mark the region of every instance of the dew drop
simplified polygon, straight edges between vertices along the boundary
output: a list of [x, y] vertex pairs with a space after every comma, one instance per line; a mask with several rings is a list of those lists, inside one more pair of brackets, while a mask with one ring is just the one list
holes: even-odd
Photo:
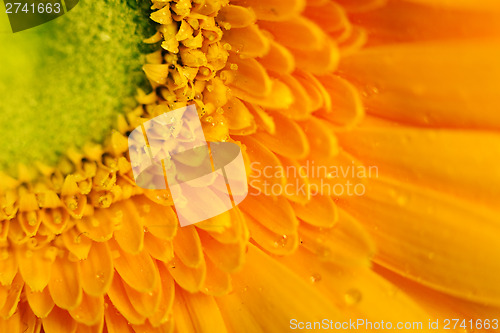
[[360, 291], [356, 289], [350, 289], [345, 293], [344, 298], [345, 303], [350, 306], [354, 305], [360, 302], [362, 298], [362, 295]]
[[101, 273], [96, 274], [96, 278], [99, 282], [104, 283], [105, 278], [105, 274], [103, 272], [99, 272]]
[[316, 273], [315, 273], [310, 276], [310, 281], [313, 283], [321, 281], [322, 278], [320, 274]]

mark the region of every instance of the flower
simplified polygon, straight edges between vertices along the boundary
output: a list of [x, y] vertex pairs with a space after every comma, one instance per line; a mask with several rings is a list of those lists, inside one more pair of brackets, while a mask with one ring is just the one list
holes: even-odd
[[[117, 45], [105, 25], [93, 26], [78, 42], [87, 44], [77, 53], [63, 43], [60, 54], [74, 54], [76, 60], [75, 83], [97, 82], [98, 96], [91, 100], [83, 88], [80, 96], [89, 101], [83, 114], [74, 113], [83, 130], [40, 141], [42, 149], [28, 158], [12, 147], [0, 157], [5, 175], [1, 178], [0, 312], [2, 331], [72, 332], [77, 331], [279, 332], [319, 323], [329, 327], [363, 319], [362, 332], [375, 325], [407, 323], [428, 328], [429, 319], [466, 319], [460, 327], [470, 330], [494, 328], [500, 300], [498, 282], [498, 196], [500, 177], [496, 161], [500, 148], [498, 106], [500, 6], [494, 1], [287, 0], [153, 0], [150, 17], [158, 29], [144, 40], [155, 52], [145, 52], [143, 70], [151, 86], [139, 84], [136, 108], [125, 102], [141, 54], [134, 49], [146, 18], [141, 6], [109, 0], [110, 7], [80, 3], [81, 8], [94, 10], [75, 26], [85, 28], [96, 17], [110, 17], [127, 32]], [[143, 190], [134, 184], [127, 148], [127, 134], [146, 120], [189, 103], [196, 103], [207, 141], [233, 141], [241, 146], [247, 165], [250, 194], [239, 207], [194, 226], [179, 228], [169, 191]], [[94, 102], [103, 104], [107, 119], [99, 133], [88, 134], [94, 123], [85, 123], [96, 116]], [[62, 116], [46, 123], [51, 133], [76, 124]], [[96, 37], [106, 46], [98, 50], [96, 64], [84, 60]], [[48, 88], [59, 98], [69, 92], [57, 82]], [[15, 71], [4, 70], [0, 78], [17, 78]], [[29, 69], [27, 79], [34, 80], [37, 68]], [[22, 114], [23, 128], [33, 128]]]

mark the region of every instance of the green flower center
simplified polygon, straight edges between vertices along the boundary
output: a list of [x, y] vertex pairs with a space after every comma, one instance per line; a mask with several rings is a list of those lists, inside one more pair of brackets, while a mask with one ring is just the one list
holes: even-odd
[[138, 85], [145, 82], [141, 69], [144, 52], [150, 51], [142, 49], [141, 41], [153, 33], [154, 29], [147, 17], [147, 6], [121, 0], [92, 1], [83, 0], [72, 10], [63, 16], [41, 26], [18, 33], [0, 33], [0, 44], [2, 48], [0, 55], [0, 95], [2, 99], [0, 106], [0, 169], [15, 176], [18, 164], [32, 165], [36, 160], [53, 166], [70, 147], [80, 148], [87, 142], [101, 142], [115, 125], [117, 115], [134, 105], [133, 96]]

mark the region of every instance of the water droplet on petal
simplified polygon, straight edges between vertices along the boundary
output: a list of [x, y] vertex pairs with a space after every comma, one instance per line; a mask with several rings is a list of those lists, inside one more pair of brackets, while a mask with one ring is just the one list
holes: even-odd
[[354, 305], [360, 302], [362, 298], [362, 295], [360, 291], [356, 289], [350, 289], [345, 293], [344, 298], [345, 303], [350, 306]]
[[322, 278], [320, 274], [316, 273], [315, 273], [310, 276], [310, 279], [312, 283], [313, 283], [321, 281]]

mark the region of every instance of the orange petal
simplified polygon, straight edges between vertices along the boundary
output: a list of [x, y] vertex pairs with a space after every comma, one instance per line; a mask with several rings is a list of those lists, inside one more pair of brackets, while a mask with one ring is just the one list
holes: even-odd
[[27, 285], [29, 285], [32, 290], [37, 291], [43, 290], [49, 282], [51, 270], [56, 257], [57, 249], [53, 247], [48, 247], [33, 251], [25, 248], [21, 248], [16, 251], [17, 256], [17, 260], [19, 264], [19, 271]]
[[200, 290], [206, 275], [206, 266], [204, 260], [198, 268], [191, 268], [183, 264], [182, 261], [173, 259], [170, 263], [163, 264], [168, 270], [171, 275], [179, 286], [188, 291], [194, 293]]
[[271, 191], [272, 195], [282, 195], [292, 202], [303, 204], [307, 203], [311, 199], [310, 184], [306, 172], [302, 169], [300, 164], [295, 160], [279, 156], [279, 158], [282, 164], [286, 174], [287, 183], [284, 188], [278, 189], [272, 188]]
[[113, 236], [116, 241], [123, 250], [130, 253], [137, 253], [142, 250], [144, 243], [144, 227], [137, 208], [131, 200], [125, 200], [115, 204], [108, 209], [118, 210], [124, 213], [119, 226], [116, 226], [114, 231]]
[[153, 315], [157, 311], [161, 297], [161, 285], [159, 281], [158, 281], [154, 289], [150, 292], [145, 293], [139, 292], [134, 289], [124, 282], [123, 285], [130, 302], [134, 308], [138, 313], [144, 317], [148, 317]]
[[300, 204], [292, 202], [290, 203], [297, 217], [313, 226], [329, 228], [333, 226], [338, 220], [338, 212], [337, 207], [333, 200], [328, 196], [316, 195], [311, 197], [310, 201], [304, 204]]
[[62, 233], [62, 237], [65, 247], [74, 255], [81, 260], [86, 259], [90, 250], [91, 244], [92, 246], [92, 241], [82, 233], [78, 231], [78, 229], [74, 227]]
[[[148, 292], [153, 291], [158, 281], [158, 271], [152, 259], [147, 252], [143, 251], [138, 254], [130, 254], [120, 250], [118, 250], [117, 256], [113, 261], [115, 269], [124, 281], [133, 288], [140, 292]], [[116, 247], [112, 250], [115, 251]]]
[[495, 272], [500, 272], [499, 261], [491, 259], [500, 256], [497, 236], [500, 232], [500, 228], [497, 222], [499, 217], [498, 210], [491, 210], [479, 205], [431, 190], [388, 178], [368, 182], [365, 196], [357, 197], [353, 200], [339, 200], [339, 206], [344, 208], [366, 226], [371, 233], [379, 250], [375, 260], [382, 265], [418, 282], [439, 290], [465, 299], [492, 304], [500, 305], [500, 290]]
[[82, 300], [78, 307], [68, 311], [74, 320], [87, 326], [92, 326], [97, 325], [103, 320], [104, 312], [104, 300], [102, 296], [96, 297], [90, 296], [84, 293], [83, 294]]
[[299, 234], [302, 240], [303, 247], [314, 253], [319, 259], [336, 262], [347, 267], [357, 265], [369, 267], [371, 263], [371, 260], [375, 253], [375, 247], [374, 242], [363, 226], [351, 216], [340, 209], [340, 215], [338, 223], [331, 228], [326, 229], [313, 227], [306, 224], [302, 224], [299, 229]]
[[148, 231], [154, 236], [164, 240], [172, 240], [177, 230], [178, 220], [176, 215], [171, 206], [164, 206], [154, 202], [142, 196], [134, 199], [135, 204], [140, 206], [139, 209], [144, 220], [144, 223]]
[[234, 292], [229, 295], [217, 298], [217, 302], [221, 308], [225, 321], [230, 328], [237, 331], [242, 323], [249, 323], [251, 327], [255, 327], [255, 322], [262, 328], [256, 331], [277, 332], [282, 332], [290, 329], [290, 318], [300, 318], [300, 321], [319, 321], [325, 318], [333, 320], [340, 318], [339, 312], [326, 297], [322, 295], [308, 282], [301, 280], [297, 275], [286, 268], [277, 261], [251, 244], [247, 255], [247, 262], [242, 271], [233, 275]]
[[106, 303], [105, 310], [105, 320], [107, 331], [110, 333], [132, 333], [133, 331], [131, 327], [127, 321], [121, 313], [110, 303]]
[[398, 44], [368, 48], [345, 58], [340, 69], [350, 77], [355, 77], [366, 92], [365, 103], [372, 113], [382, 117], [422, 126], [499, 129], [500, 125], [498, 89], [500, 82], [500, 65], [497, 60], [500, 56], [500, 47], [497, 40], [477, 41], [429, 42], [414, 43], [410, 45]]
[[253, 58], [265, 56], [269, 50], [270, 46], [269, 40], [260, 30], [255, 24], [244, 28], [233, 28], [225, 32], [223, 36], [223, 40], [231, 45], [231, 51], [243, 58]]
[[298, 224], [295, 214], [288, 200], [281, 196], [270, 196], [263, 194], [258, 195], [254, 192], [250, 191], [248, 196], [240, 205], [240, 209], [247, 214], [253, 217], [257, 221], [262, 224], [267, 228], [279, 234], [286, 234], [297, 230]]
[[28, 302], [31, 309], [37, 317], [42, 318], [46, 318], [53, 308], [55, 304], [53, 300], [47, 287], [40, 291], [33, 291], [27, 284], [25, 287], [25, 294]]
[[288, 48], [295, 49], [302, 49], [307, 50], [312, 53], [316, 52], [321, 49], [326, 36], [320, 28], [313, 22], [303, 17], [299, 16], [287, 21], [277, 23], [273, 22], [259, 22], [259, 27], [270, 32], [278, 43]]
[[254, 12], [250, 9], [242, 6], [238, 6], [229, 4], [229, 5], [222, 7], [217, 16], [216, 19], [219, 24], [223, 26], [229, 22], [231, 28], [241, 28], [249, 26], [255, 23], [256, 17]]
[[247, 224], [251, 234], [252, 239], [267, 251], [273, 254], [282, 256], [283, 255], [287, 255], [294, 252], [298, 248], [299, 242], [299, 236], [297, 230], [295, 230], [286, 234], [280, 234], [269, 229], [249, 215], [243, 213]]
[[152, 257], [156, 259], [164, 262], [168, 262], [173, 259], [174, 255], [173, 247], [171, 241], [167, 240], [160, 239], [156, 237], [149, 233], [146, 233], [144, 239], [145, 249], [149, 254]]
[[245, 243], [241, 242], [234, 244], [223, 244], [218, 242], [207, 233], [200, 231], [200, 235], [203, 245], [203, 251], [211, 260], [214, 265], [218, 268], [225, 272], [233, 272], [239, 269], [243, 264], [246, 245]]
[[253, 135], [252, 137], [264, 146], [281, 155], [290, 158], [300, 159], [306, 157], [309, 152], [309, 143], [307, 138], [301, 127], [294, 121], [287, 118], [283, 115], [276, 113], [273, 116], [276, 127], [276, 132], [272, 134], [272, 135], [264, 131], [260, 131]]
[[266, 69], [274, 72], [281, 75], [285, 75], [290, 74], [294, 71], [295, 67], [295, 61], [294, 57], [289, 50], [280, 44], [273, 40], [270, 40], [270, 45], [268, 53], [259, 59], [259, 61]]
[[176, 258], [181, 260], [186, 266], [193, 268], [197, 267], [202, 263], [203, 257], [201, 242], [198, 234], [194, 226], [185, 226], [187, 227], [179, 228], [177, 233], [173, 240], [173, 245]]
[[[181, 332], [227, 332], [225, 324], [218, 307], [213, 297], [201, 294], [202, 293], [190, 294], [179, 288], [177, 288], [174, 303], [174, 314], [176, 331]], [[202, 316], [192, 316], [191, 313], [200, 313], [200, 311], [205, 314]]]
[[103, 242], [108, 240], [112, 237], [114, 228], [115, 228], [115, 223], [120, 222], [122, 218], [122, 213], [117, 210], [111, 214], [107, 209], [96, 209], [93, 215], [88, 217], [84, 217], [76, 222], [77, 229], [86, 236], [92, 240], [98, 242]]
[[326, 75], [326, 76], [317, 77], [331, 97], [332, 105], [332, 109], [330, 110], [326, 109], [318, 111], [317, 115], [321, 117], [325, 118], [337, 126], [351, 128], [363, 118], [364, 112], [360, 96], [356, 88], [352, 86], [349, 82], [335, 75]]
[[80, 262], [81, 280], [83, 290], [88, 294], [95, 297], [100, 296], [106, 293], [110, 285], [113, 278], [114, 269], [110, 251], [107, 244], [94, 242], [86, 259]]
[[272, 91], [272, 82], [263, 66], [254, 59], [241, 59], [237, 56], [229, 56], [228, 63], [237, 65], [237, 70], [233, 71], [234, 78], [229, 84], [232, 89], [241, 91], [246, 94], [257, 97], [262, 97], [270, 95]]
[[219, 269], [209, 258], [205, 258], [207, 270], [206, 278], [201, 289], [203, 293], [213, 296], [220, 296], [228, 294], [232, 290], [231, 281], [231, 275]]
[[271, 174], [265, 174], [265, 170], [277, 170], [282, 167], [281, 163], [277, 157], [266, 147], [256, 140], [250, 137], [240, 137], [239, 139], [247, 148], [246, 152], [252, 162], [251, 167], [251, 171], [249, 184], [250, 186], [264, 191], [267, 183], [271, 187], [274, 185], [284, 187], [286, 184], [286, 180], [284, 176], [272, 171]]
[[[16, 275], [10, 286], [8, 286], [7, 294], [5, 301], [0, 311], [0, 318], [7, 318], [11, 316], [16, 312], [21, 295], [24, 286], [24, 282], [22, 277], [20, 274], [16, 274]], [[7, 288], [3, 286], [0, 288]]]
[[111, 285], [108, 292], [109, 299], [110, 299], [114, 306], [119, 312], [115, 314], [111, 306], [105, 310], [106, 320], [108, 320], [108, 316], [112, 316], [111, 320], [112, 322], [112, 326], [117, 325], [121, 326], [119, 321], [122, 321], [115, 317], [125, 317], [127, 321], [133, 324], [141, 324], [145, 322], [145, 317], [138, 313], [135, 309], [130, 300], [127, 296], [125, 288], [124, 288], [122, 279], [118, 276], [115, 276]]
[[310, 148], [308, 159], [313, 160], [317, 163], [321, 164], [338, 155], [340, 151], [339, 145], [337, 139], [330, 126], [323, 120], [312, 116], [310, 119], [299, 123], [304, 133], [308, 139]]
[[62, 332], [73, 333], [76, 331], [77, 326], [77, 322], [73, 320], [67, 311], [57, 307], [54, 307], [50, 314], [42, 320], [44, 332], [49, 333], [58, 333]]
[[57, 257], [52, 267], [51, 275], [48, 287], [51, 295], [56, 305], [61, 308], [66, 309], [73, 309], [79, 305], [82, 299], [82, 291], [80, 279], [80, 269], [78, 263], [70, 261], [65, 252], [64, 257]]
[[381, 277], [366, 266], [360, 266], [348, 267], [318, 260], [313, 254], [303, 250], [299, 250], [292, 255], [281, 259], [286, 266], [304, 281], [308, 282], [315, 290], [336, 303], [341, 310], [343, 318], [367, 318], [371, 321], [378, 321], [382, 320], [394, 322], [405, 321], [426, 323], [429, 319], [429, 314], [407, 295], [391, 283]]
[[18, 263], [14, 252], [12, 247], [8, 246], [8, 247], [1, 249], [0, 256], [0, 285], [10, 285], [15, 276], [18, 271]]
[[153, 315], [149, 317], [149, 321], [156, 327], [167, 322], [172, 312], [172, 308], [175, 295], [175, 285], [174, 281], [172, 277], [164, 265], [160, 264], [158, 268], [160, 274], [161, 292], [160, 301], [157, 310]]
[[498, 206], [498, 198], [500, 194], [500, 170], [497, 166], [497, 159], [500, 154], [500, 137], [497, 133], [469, 131], [424, 129], [411, 127], [395, 127], [385, 122], [376, 122], [356, 129], [349, 133], [337, 133], [343, 147], [354, 155], [362, 158], [364, 163], [372, 167], [375, 177], [379, 169], [381, 174], [444, 192], [457, 196], [464, 197], [482, 204], [487, 204], [494, 208]]
[[301, 13], [305, 5], [305, 0], [296, 0], [284, 1], [276, 0], [262, 1], [240, 0], [235, 0], [234, 3], [243, 6], [248, 6], [254, 11], [256, 15], [259, 20], [274, 21], [281, 21], [292, 18]]

